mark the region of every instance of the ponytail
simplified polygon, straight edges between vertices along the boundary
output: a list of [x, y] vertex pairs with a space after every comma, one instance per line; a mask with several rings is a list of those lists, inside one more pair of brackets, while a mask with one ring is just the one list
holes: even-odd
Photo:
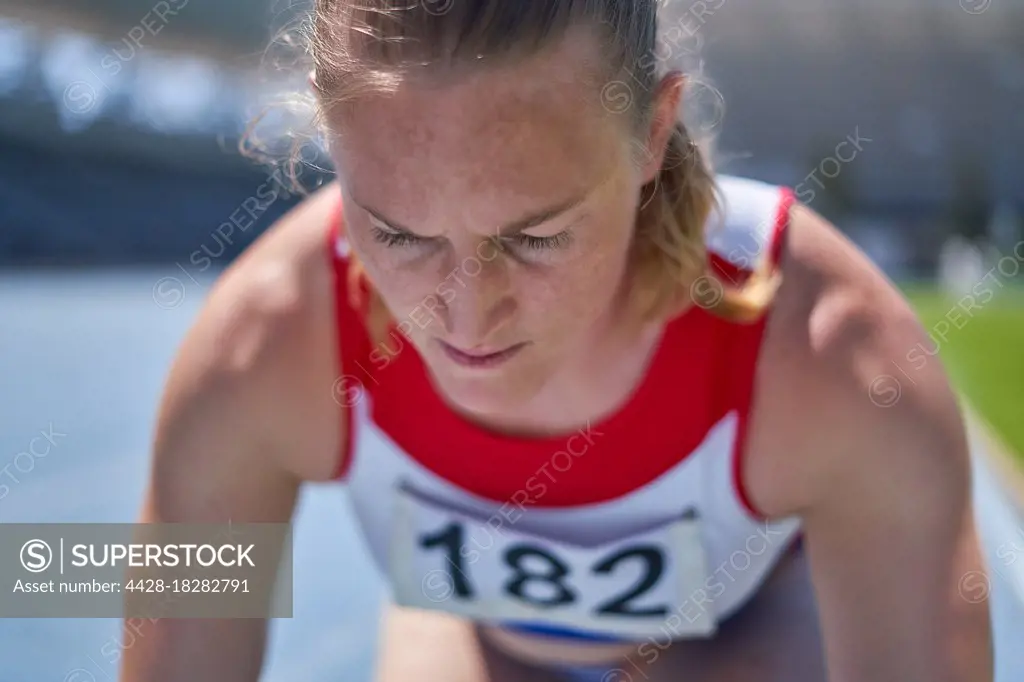
[[[633, 262], [635, 302], [639, 314], [645, 319], [674, 317], [694, 305], [705, 308], [717, 316], [733, 322], [748, 323], [758, 320], [771, 304], [782, 280], [768, 257], [762, 258], [753, 273], [740, 285], [724, 282], [712, 269], [706, 245], [706, 229], [714, 229], [711, 216], [722, 216], [713, 174], [700, 147], [693, 141], [682, 123], [677, 123], [671, 135], [659, 175], [643, 189], [644, 196], [653, 195], [643, 202], [639, 212]], [[711, 295], [699, 295], [701, 288]]]

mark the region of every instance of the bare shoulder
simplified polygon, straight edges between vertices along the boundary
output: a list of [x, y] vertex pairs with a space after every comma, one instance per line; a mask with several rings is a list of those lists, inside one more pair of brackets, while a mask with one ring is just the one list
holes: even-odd
[[828, 499], [845, 480], [880, 478], [904, 464], [896, 458], [914, 458], [930, 452], [931, 461], [905, 463], [948, 473], [950, 486], [963, 485], [967, 472], [965, 436], [957, 402], [939, 358], [930, 356], [927, 363], [909, 363], [906, 359], [934, 346], [902, 293], [852, 242], [813, 210], [799, 204], [792, 209], [790, 228], [782, 263], [784, 280], [769, 325], [759, 369], [754, 421], [746, 479], [757, 504], [770, 513], [801, 513]]
[[278, 220], [220, 275], [180, 348], [166, 388], [163, 411], [174, 411], [177, 402], [184, 407], [214, 402], [226, 419], [228, 411], [244, 414], [245, 424], [285, 457], [284, 466], [304, 480], [327, 479], [334, 470], [341, 435], [340, 412], [331, 394], [336, 364], [333, 273], [328, 256], [327, 231], [337, 204], [337, 187], [333, 183], [316, 191]]

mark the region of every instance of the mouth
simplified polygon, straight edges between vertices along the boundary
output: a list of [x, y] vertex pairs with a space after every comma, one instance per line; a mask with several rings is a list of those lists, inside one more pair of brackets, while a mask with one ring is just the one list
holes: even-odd
[[445, 353], [452, 361], [461, 366], [474, 369], [488, 369], [498, 367], [511, 359], [521, 351], [527, 344], [521, 343], [498, 350], [486, 349], [461, 350], [443, 341], [438, 340], [441, 347]]

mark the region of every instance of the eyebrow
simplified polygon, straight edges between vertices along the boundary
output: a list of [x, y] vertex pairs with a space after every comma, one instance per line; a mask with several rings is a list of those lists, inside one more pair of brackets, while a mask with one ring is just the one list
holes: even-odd
[[[529, 216], [516, 220], [501, 227], [497, 232], [502, 236], [510, 236], [533, 228], [550, 221], [582, 205], [590, 194], [589, 190], [583, 194], [572, 199], [555, 204]], [[389, 219], [379, 212], [354, 199], [351, 200], [375, 218], [395, 230], [415, 234], [415, 231], [395, 221]]]

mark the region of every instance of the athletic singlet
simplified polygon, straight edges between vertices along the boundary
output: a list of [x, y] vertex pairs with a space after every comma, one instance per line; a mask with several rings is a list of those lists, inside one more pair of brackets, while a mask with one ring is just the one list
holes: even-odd
[[[674, 638], [708, 636], [753, 595], [799, 532], [799, 519], [767, 520], [753, 508], [743, 486], [741, 472], [759, 352], [767, 319], [751, 324], [730, 323], [695, 306], [667, 324], [643, 380], [625, 404], [611, 416], [559, 437], [527, 438], [502, 435], [468, 421], [448, 407], [434, 389], [421, 356], [393, 325], [387, 337], [375, 344], [349, 289], [349, 256], [340, 207], [328, 240], [334, 272], [341, 364], [336, 390], [348, 427], [338, 472], [368, 548], [399, 605], [444, 611], [508, 628], [571, 638], [612, 641], [668, 634]], [[794, 194], [789, 189], [725, 175], [718, 178], [724, 219], [707, 233], [710, 265], [725, 282], [741, 282], [764, 257], [777, 264]]]

